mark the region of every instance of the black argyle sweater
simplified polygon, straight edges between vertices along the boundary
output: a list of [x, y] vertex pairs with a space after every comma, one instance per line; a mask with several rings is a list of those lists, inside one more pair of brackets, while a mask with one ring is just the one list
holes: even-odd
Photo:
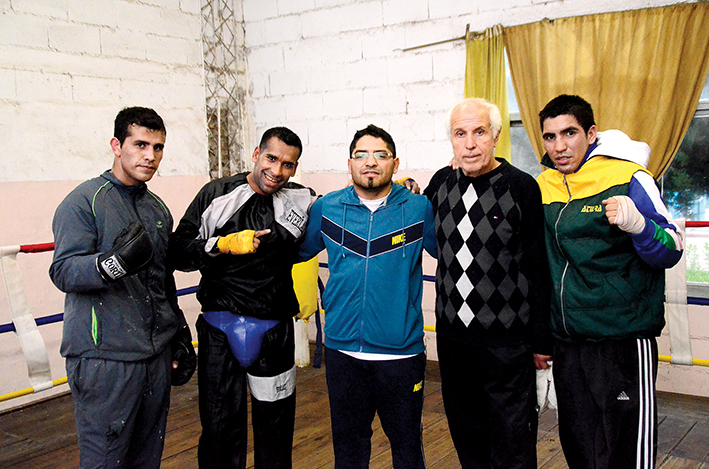
[[493, 170], [478, 177], [466, 177], [462, 171], [445, 167], [434, 175], [424, 193], [432, 202], [434, 212], [439, 255], [436, 276], [436, 331], [440, 338], [481, 346], [530, 344], [534, 353], [551, 355], [551, 338], [549, 332], [549, 316], [550, 282], [544, 239], [544, 222], [540, 191], [534, 179], [503, 160], [497, 160], [502, 164]]

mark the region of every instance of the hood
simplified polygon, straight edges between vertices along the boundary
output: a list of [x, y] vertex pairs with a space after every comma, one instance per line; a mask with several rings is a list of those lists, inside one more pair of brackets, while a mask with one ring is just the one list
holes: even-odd
[[591, 153], [589, 158], [600, 155], [633, 162], [647, 169], [651, 153], [651, 149], [647, 143], [632, 140], [629, 136], [619, 130], [613, 129], [598, 133], [598, 145]]

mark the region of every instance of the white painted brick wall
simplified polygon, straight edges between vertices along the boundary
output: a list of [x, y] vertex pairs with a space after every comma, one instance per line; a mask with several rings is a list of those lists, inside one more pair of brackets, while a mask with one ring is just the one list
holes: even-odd
[[323, 97], [323, 107], [324, 115], [332, 117], [346, 117], [361, 115], [363, 110], [363, 90], [338, 90], [325, 93]]
[[161, 25], [164, 29], [156, 33], [161, 36], [165, 36], [182, 38], [194, 40], [201, 40], [201, 28], [199, 19], [199, 15], [189, 13], [177, 10], [165, 9], [160, 10]]
[[155, 36], [149, 35], [146, 39], [146, 53], [148, 61], [179, 65], [188, 65], [197, 68], [202, 66], [202, 45], [201, 41], [179, 37], [173, 37]]
[[[320, 145], [327, 146], [338, 145], [346, 142], [349, 146], [352, 136], [348, 134], [346, 122], [344, 119], [328, 119], [326, 118], [319, 121], [317, 126], [314, 126], [309, 129], [308, 143], [315, 142]], [[347, 157], [346, 153], [340, 156]]]
[[[0, 44], [11, 46], [23, 46], [30, 47], [47, 48], [48, 44], [48, 35], [47, 31], [49, 23], [46, 19], [32, 16], [7, 13], [0, 16]], [[3, 61], [6, 67], [8, 62]]]
[[453, 47], [441, 50], [433, 56], [433, 81], [449, 79], [461, 79], [461, 70], [465, 70], [466, 57], [465, 46], [462, 41]]
[[105, 55], [142, 60], [146, 59], [147, 40], [144, 33], [112, 29], [101, 29], [101, 53]]
[[7, 69], [0, 69], [0, 100], [12, 100], [16, 98], [16, 85], [15, 70]]
[[[179, 8], [181, 11], [195, 15], [201, 14], [201, 0], [179, 0]], [[241, 15], [237, 19], [241, 22]]]
[[349, 33], [344, 33], [335, 37], [315, 38], [310, 38], [294, 43], [285, 44], [283, 48], [284, 64], [285, 69], [289, 70], [297, 68], [309, 68], [314, 65], [351, 63], [362, 58], [361, 45], [359, 38], [359, 34]]
[[112, 94], [115, 90], [117, 84], [116, 80], [103, 78], [80, 76], [72, 76], [72, 97], [75, 102], [79, 103], [83, 103], [87, 105], [109, 105], [113, 102], [114, 98]]
[[254, 24], [254, 28], [249, 30], [247, 46], [251, 43], [255, 46], [256, 45], [290, 42], [299, 40], [302, 36], [301, 17], [292, 15], [294, 16], [281, 16], [264, 20]]
[[389, 80], [388, 67], [388, 60], [384, 58], [376, 58], [374, 59], [366, 59], [345, 65], [345, 79], [344, 86], [347, 88], [357, 88], [359, 89], [371, 87], [379, 87], [387, 85]]
[[347, 69], [344, 67], [337, 64], [327, 64], [319, 67], [315, 64], [313, 68], [308, 68], [307, 89], [309, 93], [322, 92], [332, 89], [332, 83], [345, 83], [347, 79]]
[[426, 21], [428, 18], [428, 0], [388, 0], [382, 2], [383, 6], [383, 23], [386, 25], [397, 25], [402, 23]]
[[119, 0], [105, 1], [68, 0], [68, 20], [73, 21], [98, 25], [112, 28], [116, 28], [118, 24], [118, 16], [117, 9]]
[[281, 70], [270, 72], [270, 91], [273, 96], [305, 93], [307, 88], [307, 80], [308, 74], [307, 70], [302, 69], [298, 70]]
[[[278, 70], [281, 71], [285, 70], [283, 45], [277, 45], [275, 46], [268, 46], [250, 49], [247, 50], [247, 59], [249, 63], [256, 63], [261, 64], [251, 73], [262, 73], [266, 71]], [[246, 36], [248, 37], [248, 32]]]
[[98, 27], [90, 25], [76, 24], [69, 23], [67, 24], [52, 24], [48, 29], [49, 45], [50, 49], [60, 52], [79, 53], [83, 53], [91, 55], [99, 55], [101, 51], [100, 42], [100, 32]]
[[11, 1], [12, 9], [20, 13], [26, 13], [53, 18], [67, 18], [67, 13], [66, 6], [64, 1], [48, 0], [23, 0], [21, 1]]
[[72, 98], [71, 76], [67, 73], [66, 74], [46, 73], [39, 71], [26, 71], [17, 71], [16, 78], [17, 100], [23, 102], [34, 103], [38, 101], [59, 102], [70, 102]]
[[405, 48], [405, 37], [399, 28], [382, 28], [384, 29], [367, 30], [361, 34], [362, 54], [362, 58], [385, 57], [390, 57], [394, 51]]
[[[334, 9], [328, 12], [330, 18], [334, 17], [339, 19], [342, 25], [340, 32], [351, 31], [359, 31], [382, 26], [383, 12], [381, 2], [373, 2], [353, 2]], [[324, 18], [325, 22], [330, 19]]]
[[323, 102], [323, 95], [311, 93], [306, 95], [289, 96], [285, 98], [284, 104], [285, 108], [285, 117], [287, 122], [315, 121], [319, 121], [325, 117]]
[[311, 10], [316, 8], [316, 4], [315, 0], [278, 0], [277, 4], [278, 10], [278, 14], [281, 15], [296, 14], [301, 13], [304, 11]]
[[278, 16], [278, 2], [275, 0], [242, 0], [243, 10], [243, 18], [245, 22], [254, 22]]
[[374, 115], [405, 114], [407, 107], [407, 98], [405, 88], [399, 85], [382, 86], [371, 88], [365, 88], [363, 95], [363, 114]]
[[90, 2], [79, 0], [32, 0], [12, 1], [0, 0], [0, 141], [16, 151], [13, 158], [5, 158], [0, 166], [0, 181], [82, 180], [94, 176], [110, 166], [111, 156], [107, 143], [112, 133], [113, 119], [122, 107], [137, 105], [154, 107], [167, 122], [178, 122], [173, 116], [180, 114], [180, 132], [188, 132], [188, 136], [180, 136], [168, 126], [167, 155], [180, 155], [176, 158], [166, 158], [163, 171], [172, 175], [204, 175], [207, 160], [206, 143], [200, 0], [98, 0]]
[[164, 9], [179, 8], [180, 0], [141, 0], [142, 3], [146, 4], [160, 7]]

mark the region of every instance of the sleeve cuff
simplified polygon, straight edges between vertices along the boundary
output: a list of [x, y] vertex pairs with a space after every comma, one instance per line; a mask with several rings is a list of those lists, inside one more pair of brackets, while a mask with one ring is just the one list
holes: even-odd
[[204, 249], [207, 254], [214, 257], [218, 255], [219, 251], [217, 246], [217, 242], [219, 237], [213, 237], [208, 239], [205, 245]]

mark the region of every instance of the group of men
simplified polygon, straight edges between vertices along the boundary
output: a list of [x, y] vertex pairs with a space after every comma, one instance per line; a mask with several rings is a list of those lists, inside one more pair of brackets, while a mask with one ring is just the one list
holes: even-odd
[[[682, 236], [667, 212], [651, 174], [645, 169], [650, 148], [618, 131], [598, 132], [590, 105], [578, 96], [560, 95], [539, 112], [547, 170], [536, 180], [494, 154], [503, 124], [497, 107], [481, 98], [465, 99], [450, 110], [448, 124], [454, 156], [452, 165], [436, 172], [421, 196], [413, 193], [416, 183], [392, 180], [400, 167], [393, 138], [374, 124], [356, 132], [350, 145], [348, 164], [352, 185], [319, 198], [309, 189], [291, 182], [303, 147], [297, 135], [283, 126], [267, 130], [252, 155], [253, 171], [211, 181], [200, 190], [174, 232], [169, 210], [145, 185], [160, 164], [166, 133], [162, 119], [151, 109], [129, 107], [118, 114], [111, 146], [115, 156], [112, 170], [79, 186], [58, 206], [53, 225], [56, 249], [50, 273], [55, 284], [67, 294], [62, 348], [75, 407], [82, 467], [159, 467], [171, 385], [188, 381], [198, 360], [199, 409], [202, 428], [197, 459], [202, 468], [243, 468], [246, 464], [247, 424], [247, 382], [251, 397], [256, 468], [290, 468], [295, 417], [294, 316], [299, 310], [291, 279], [291, 266], [327, 250], [330, 274], [324, 294], [326, 369], [336, 469], [369, 467], [373, 418], [377, 413], [391, 445], [394, 469], [426, 468], [422, 436], [422, 416], [426, 359], [421, 305], [423, 249], [436, 259], [436, 340], [444, 405], [453, 440], [462, 468], [536, 468], [537, 409], [535, 370], [553, 366], [562, 446], [570, 468], [655, 467], [657, 342], [663, 323], [664, 269], [676, 264], [682, 253]], [[190, 333], [176, 299], [173, 269], [202, 272], [197, 297], [203, 307], [197, 323], [200, 354], [195, 358]]]

